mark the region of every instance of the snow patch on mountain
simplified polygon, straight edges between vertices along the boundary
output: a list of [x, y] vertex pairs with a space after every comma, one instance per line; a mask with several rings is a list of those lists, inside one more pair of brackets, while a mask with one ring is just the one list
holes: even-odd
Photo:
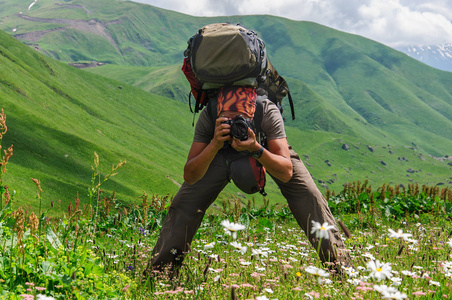
[[411, 57], [416, 59], [428, 65], [441, 70], [452, 72], [452, 44], [445, 44], [441, 45], [421, 45], [402, 47], [396, 49], [403, 52]]

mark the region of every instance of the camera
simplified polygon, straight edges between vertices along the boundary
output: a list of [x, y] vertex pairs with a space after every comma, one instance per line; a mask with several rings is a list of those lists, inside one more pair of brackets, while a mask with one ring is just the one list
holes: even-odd
[[222, 122], [230, 125], [230, 132], [232, 136], [242, 141], [244, 141], [248, 139], [248, 128], [249, 128], [251, 124], [249, 120], [245, 119], [243, 116], [239, 115], [233, 119]]

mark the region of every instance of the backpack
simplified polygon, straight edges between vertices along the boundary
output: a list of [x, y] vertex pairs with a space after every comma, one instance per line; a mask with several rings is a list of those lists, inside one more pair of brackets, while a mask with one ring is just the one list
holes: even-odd
[[295, 117], [293, 103], [287, 82], [278, 73], [272, 65], [267, 56], [264, 42], [258, 37], [256, 33], [241, 26], [224, 23], [215, 23], [203, 27], [192, 37], [188, 41], [188, 46], [184, 53], [185, 58], [182, 69], [191, 87], [191, 92], [189, 96], [189, 105], [192, 112], [191, 103], [191, 94], [196, 100], [194, 114], [207, 105], [209, 98], [209, 93], [223, 86], [240, 85], [254, 87], [262, 93], [266, 94], [269, 100], [276, 104], [280, 111], [283, 112], [281, 103], [284, 97], [288, 96], [293, 120]]

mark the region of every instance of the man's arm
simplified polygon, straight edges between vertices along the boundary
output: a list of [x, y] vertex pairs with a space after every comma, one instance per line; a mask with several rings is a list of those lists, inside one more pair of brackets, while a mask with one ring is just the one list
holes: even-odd
[[229, 119], [227, 118], [221, 117], [216, 120], [215, 126], [214, 137], [210, 143], [193, 142], [184, 168], [184, 180], [189, 184], [194, 184], [204, 176], [207, 171], [210, 164], [218, 152], [223, 146], [225, 141], [230, 139], [229, 132], [230, 134], [230, 125], [221, 123]]

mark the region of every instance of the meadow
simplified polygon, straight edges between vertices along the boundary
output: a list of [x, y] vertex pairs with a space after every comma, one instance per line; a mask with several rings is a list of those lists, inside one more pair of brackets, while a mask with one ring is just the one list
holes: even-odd
[[[177, 277], [168, 272], [153, 272], [151, 276], [142, 276], [171, 201], [170, 195], [142, 195], [138, 203], [122, 203], [114, 195], [103, 192], [103, 184], [120, 171], [127, 161], [122, 161], [103, 172], [100, 157], [94, 152], [91, 185], [86, 194], [77, 194], [67, 207], [45, 198], [45, 191], [39, 179], [31, 178], [36, 186], [36, 200], [25, 207], [17, 205], [14, 198], [16, 187], [10, 187], [4, 180], [9, 160], [14, 159], [13, 146], [2, 145], [0, 158], [0, 299], [428, 299], [445, 299], [452, 293], [452, 233], [451, 229], [452, 205], [452, 190], [446, 187], [410, 185], [400, 186], [382, 185], [374, 190], [368, 181], [348, 183], [340, 192], [327, 191], [325, 195], [330, 207], [343, 229], [343, 237], [352, 261], [350, 266], [337, 266], [340, 272], [330, 272], [328, 267], [321, 264], [316, 251], [310, 244], [285, 204], [272, 204], [266, 199], [232, 197], [217, 202], [209, 209], [185, 259]], [[7, 131], [5, 114], [0, 113], [0, 141]], [[315, 234], [326, 234], [330, 224], [317, 224]], [[229, 228], [231, 223], [241, 230]]]

